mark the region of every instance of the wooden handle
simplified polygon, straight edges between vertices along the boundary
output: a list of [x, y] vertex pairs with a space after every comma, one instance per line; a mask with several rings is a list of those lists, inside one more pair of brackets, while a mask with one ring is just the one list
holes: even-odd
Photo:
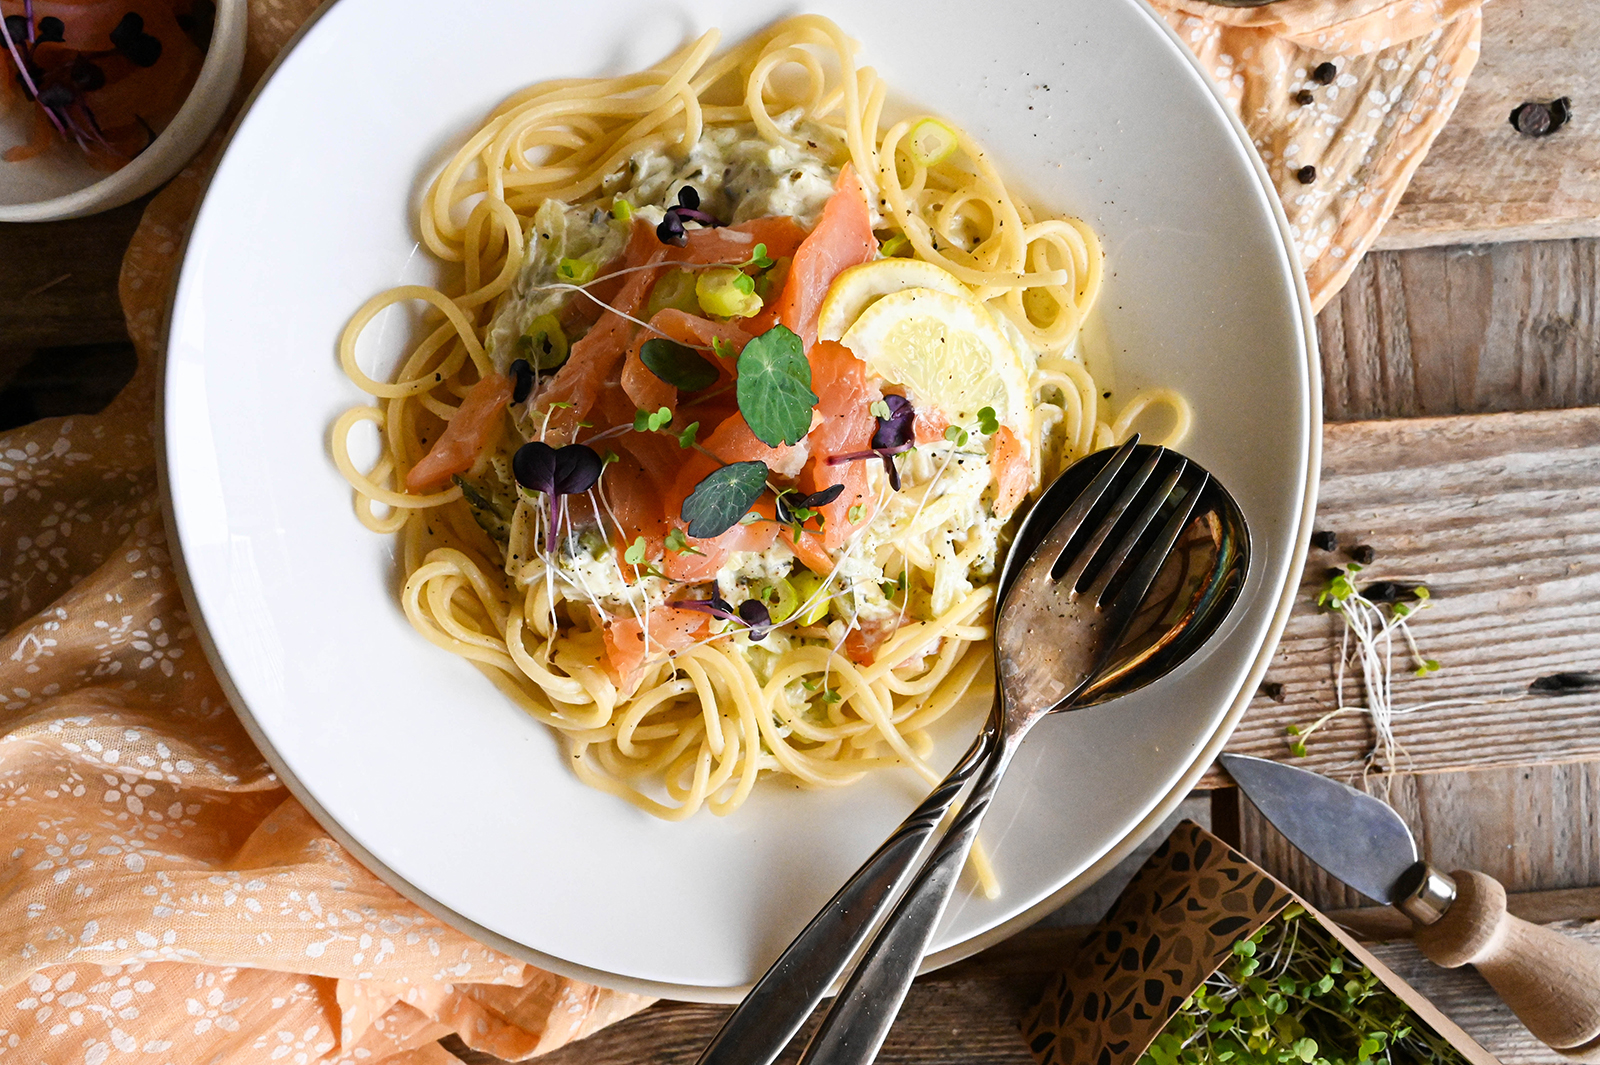
[[1492, 877], [1473, 871], [1453, 872], [1458, 894], [1455, 901], [1435, 924], [1418, 926], [1414, 937], [1418, 947], [1437, 965], [1453, 968], [1472, 963], [1535, 1037], [1567, 1056], [1586, 1061], [1600, 1061], [1595, 1052], [1600, 1043], [1600, 949], [1508, 914], [1504, 887]]

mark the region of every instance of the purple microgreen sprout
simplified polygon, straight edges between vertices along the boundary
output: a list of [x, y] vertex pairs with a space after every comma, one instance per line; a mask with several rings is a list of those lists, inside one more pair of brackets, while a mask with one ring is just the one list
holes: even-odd
[[792, 490], [786, 489], [777, 493], [775, 513], [778, 521], [786, 525], [800, 525], [812, 517], [821, 518], [820, 509], [835, 500], [844, 491], [844, 485], [840, 483], [813, 494], [804, 495], [796, 493]]
[[722, 620], [739, 623], [747, 627], [749, 638], [753, 641], [763, 640], [773, 626], [768, 608], [758, 600], [752, 599], [744, 601], [737, 609], [713, 591], [711, 599], [674, 601], [668, 604], [676, 608], [700, 611]]
[[892, 456], [910, 449], [914, 443], [915, 411], [909, 400], [902, 395], [890, 394], [875, 402], [869, 408], [878, 420], [868, 450], [841, 454], [828, 457], [828, 464], [833, 465], [873, 458], [882, 458], [892, 490], [899, 491], [901, 486], [898, 470]]
[[657, 237], [662, 243], [680, 247], [687, 246], [688, 235], [683, 223], [691, 221], [707, 229], [723, 225], [715, 217], [699, 209], [701, 201], [698, 192], [691, 186], [686, 185], [679, 189], [677, 204], [667, 209], [657, 229]]
[[545, 494], [549, 502], [549, 511], [544, 548], [549, 554], [555, 550], [556, 532], [565, 511], [565, 496], [586, 493], [597, 481], [604, 466], [600, 456], [591, 448], [583, 444], [572, 444], [556, 449], [539, 440], [523, 444], [513, 456], [512, 466], [515, 479], [522, 488]]
[[526, 401], [531, 394], [535, 381], [535, 375], [531, 364], [525, 359], [519, 358], [512, 363], [509, 369], [513, 383], [512, 404], [520, 404]]

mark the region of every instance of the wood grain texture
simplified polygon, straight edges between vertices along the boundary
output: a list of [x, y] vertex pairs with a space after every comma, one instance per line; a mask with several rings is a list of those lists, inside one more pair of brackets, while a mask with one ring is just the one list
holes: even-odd
[[[1466, 699], [1468, 705], [1396, 715], [1393, 728], [1404, 754], [1389, 770], [1419, 771], [1571, 762], [1600, 756], [1600, 689], [1559, 695], [1529, 692], [1533, 679], [1560, 672], [1600, 669], [1600, 409], [1330, 425], [1325, 432], [1324, 477], [1317, 526], [1338, 532], [1343, 545], [1371, 544], [1379, 558], [1360, 576], [1360, 583], [1385, 579], [1425, 582], [1434, 593], [1433, 606], [1413, 620], [1412, 629], [1424, 652], [1446, 667], [1424, 680], [1411, 676], [1400, 647], [1392, 696], [1397, 706]], [[1279, 759], [1288, 755], [1287, 725], [1306, 726], [1333, 707], [1341, 620], [1313, 603], [1328, 566], [1349, 564], [1349, 556], [1313, 550], [1292, 616], [1266, 679], [1279, 697], [1257, 696], [1228, 746], [1229, 751]], [[1351, 710], [1332, 720], [1309, 741], [1305, 767], [1339, 777], [1359, 773], [1375, 738], [1368, 718]], [[1346, 703], [1365, 705], [1357, 679], [1346, 676]]]
[[1317, 321], [1324, 380], [1324, 413], [1329, 421], [1562, 408], [1600, 404], [1600, 242], [1584, 239], [1370, 253]]
[[[1485, 5], [1481, 55], [1455, 111], [1420, 166], [1377, 244], [1383, 248], [1506, 240], [1543, 239], [1600, 234], [1600, 94], [1596, 70], [1600, 68], [1600, 6], [1556, 0], [1493, 0]], [[1545, 138], [1520, 135], [1508, 122], [1510, 111], [1526, 100], [1548, 101], [1561, 96], [1571, 96], [1574, 116], [1567, 126]]]

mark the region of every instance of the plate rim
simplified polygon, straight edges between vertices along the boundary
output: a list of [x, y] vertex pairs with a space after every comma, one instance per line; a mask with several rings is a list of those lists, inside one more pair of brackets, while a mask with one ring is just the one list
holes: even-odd
[[[323, 0], [276, 54], [239, 108], [207, 168], [178, 251], [178, 268], [166, 299], [156, 363], [157, 487], [173, 570], [198, 641], [231, 709], [280, 781], [316, 821], [367, 870], [413, 904], [484, 945], [555, 974], [617, 991], [705, 1004], [737, 1004], [754, 984], [727, 986], [680, 984], [610, 973], [546, 953], [495, 932], [423, 892], [360, 844], [316, 799], [286, 765], [251, 712], [224, 663], [199, 604], [182, 549], [170, 483], [167, 434], [168, 364], [174, 310], [188, 264], [188, 248], [217, 170], [259, 98], [283, 64], [338, 0]], [[1017, 933], [1085, 890], [1139, 846], [1190, 793], [1232, 735], [1274, 656], [1300, 586], [1294, 576], [1304, 569], [1319, 488], [1323, 417], [1320, 353], [1309, 289], [1281, 199], [1244, 125], [1190, 49], [1147, 0], [1124, 0], [1165, 35], [1200, 77], [1245, 152], [1258, 186], [1267, 199], [1290, 271], [1305, 351], [1304, 466], [1299, 472], [1303, 488], [1285, 580], [1258, 649], [1224, 716], [1168, 790], [1118, 842], [1059, 889], [1007, 920], [923, 959], [918, 975], [958, 962]]]

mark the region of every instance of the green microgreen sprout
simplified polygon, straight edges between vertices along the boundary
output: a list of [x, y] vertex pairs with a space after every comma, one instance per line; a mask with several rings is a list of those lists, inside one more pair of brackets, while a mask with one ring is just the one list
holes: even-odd
[[682, 529], [674, 526], [667, 534], [665, 538], [665, 549], [679, 555], [688, 554], [703, 556], [704, 552], [697, 549], [689, 544], [688, 538]]
[[876, 418], [886, 421], [893, 417], [894, 415], [886, 401], [879, 399], [870, 404], [869, 410]]
[[700, 423], [695, 420], [683, 428], [677, 435], [677, 441], [680, 447], [686, 449], [693, 447], [696, 442], [696, 438]]
[[1292, 905], [1248, 937], [1235, 943], [1227, 961], [1184, 1001], [1137, 1065], [1461, 1065], [1465, 1060], [1449, 1043], [1422, 1023], [1412, 1010], [1298, 905]]
[[848, 508], [847, 513], [847, 519], [850, 524], [858, 524], [862, 521], [865, 514], [865, 505], [858, 503]]
[[655, 413], [637, 409], [634, 419], [634, 430], [638, 432], [653, 432], [663, 429], [672, 422], [672, 412], [670, 408], [662, 405]]
[[763, 241], [756, 244], [752, 251], [751, 257], [742, 263], [736, 264], [737, 268], [753, 267], [759, 270], [770, 269], [775, 263], [767, 254], [767, 247]]
[[717, 357], [725, 359], [737, 357], [739, 353], [730, 342], [718, 336], [712, 338], [711, 345], [712, 351]]
[[[1372, 718], [1376, 739], [1367, 757], [1368, 768], [1395, 769], [1397, 755], [1405, 753], [1394, 736], [1393, 716], [1418, 710], [1469, 704], [1468, 700], [1445, 700], [1397, 706], [1392, 698], [1394, 641], [1398, 635], [1412, 661], [1415, 677], [1427, 677], [1441, 668], [1439, 661], [1422, 656], [1409, 623], [1422, 611], [1433, 605], [1431, 593], [1425, 585], [1391, 580], [1371, 581], [1358, 586], [1355, 575], [1363, 572], [1363, 566], [1353, 562], [1344, 568], [1331, 570], [1325, 583], [1314, 597], [1317, 605], [1341, 617], [1341, 642], [1335, 677], [1335, 707], [1306, 726], [1289, 726], [1289, 752], [1297, 758], [1308, 755], [1307, 740], [1334, 717], [1350, 709], [1361, 709]], [[1365, 708], [1350, 707], [1344, 699], [1345, 671], [1350, 664], [1360, 666]]]
[[824, 690], [823, 697], [824, 702], [831, 705], [839, 703], [842, 699], [842, 694], [836, 689], [831, 687]]

